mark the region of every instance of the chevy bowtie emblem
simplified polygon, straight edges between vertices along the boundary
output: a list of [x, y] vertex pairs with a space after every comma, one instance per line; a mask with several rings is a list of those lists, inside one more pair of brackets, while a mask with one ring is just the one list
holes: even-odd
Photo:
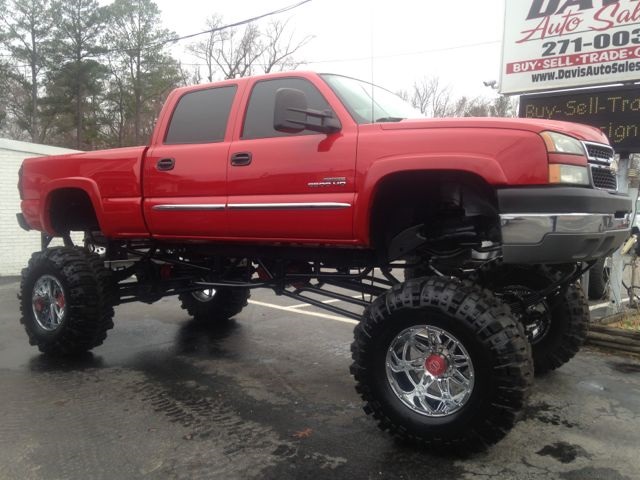
[[347, 184], [346, 177], [328, 177], [318, 182], [309, 182], [307, 186], [314, 188], [319, 187], [342, 186], [346, 186]]

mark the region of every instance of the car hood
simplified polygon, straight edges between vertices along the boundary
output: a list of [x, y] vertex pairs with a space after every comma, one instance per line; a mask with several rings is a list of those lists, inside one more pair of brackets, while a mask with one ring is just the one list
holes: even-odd
[[581, 124], [551, 120], [537, 119], [493, 118], [438, 118], [436, 119], [426, 119], [404, 120], [400, 122], [381, 123], [380, 127], [384, 130], [426, 129], [449, 128], [489, 128], [523, 130], [539, 133], [546, 131], [553, 131], [569, 135], [581, 140], [609, 144], [606, 136], [599, 128]]

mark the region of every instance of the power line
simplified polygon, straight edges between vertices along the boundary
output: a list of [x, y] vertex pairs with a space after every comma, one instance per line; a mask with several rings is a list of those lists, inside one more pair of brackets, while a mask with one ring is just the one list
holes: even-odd
[[[410, 52], [402, 52], [390, 54], [373, 56], [373, 59], [379, 59], [394, 58], [406, 56], [414, 56], [432, 53], [436, 53], [491, 45], [500, 44], [501, 40], [494, 40], [492, 41], [480, 42], [432, 49]], [[314, 64], [337, 63], [360, 61], [370, 61], [372, 57], [368, 56], [366, 57], [336, 58], [332, 59], [324, 59], [312, 61], [304, 61], [303, 64], [314, 65]], [[190, 67], [203, 66], [207, 66], [207, 63], [191, 63], [183, 62], [178, 60], [181, 65]], [[211, 32], [209, 31], [193, 34], [180, 38], [182, 39]], [[221, 29], [233, 27], [238, 25], [237, 24], [233, 24], [217, 28]], [[27, 67], [30, 65], [12, 65], [18, 67]], [[258, 66], [263, 66], [267, 64], [254, 63]], [[298, 5], [305, 3], [312, 0], [306, 0]], [[171, 40], [164, 43], [169, 43], [175, 40]], [[289, 9], [295, 7], [286, 7]], [[248, 22], [247, 20], [242, 22]]]
[[[210, 29], [161, 41], [144, 47], [146, 49], [158, 48], [168, 44], [175, 43], [183, 40], [193, 38], [202, 35], [214, 33], [219, 31], [244, 25], [272, 16], [287, 12], [298, 8], [303, 5], [312, 1], [313, 0], [302, 0], [300, 2], [286, 6], [276, 10], [236, 22], [224, 25]], [[105, 50], [99, 54], [85, 56], [85, 58], [99, 58], [106, 54], [119, 52], [124, 54], [132, 50], [130, 49], [121, 49], [109, 49]], [[10, 57], [10, 54], [0, 54], [0, 56], [6, 57]]]
[[357, 61], [369, 61], [371, 58], [376, 59], [395, 58], [405, 56], [415, 56], [430, 53], [436, 53], [461, 49], [497, 44], [501, 44], [501, 40], [493, 40], [495, 41], [490, 41], [475, 43], [454, 46], [410, 52], [404, 52], [391, 54], [362, 57], [335, 59], [328, 59], [304, 62], [310, 64], [333, 63]]
[[[436, 53], [456, 50], [491, 45], [500, 44], [501, 40], [493, 40], [491, 41], [479, 42], [446, 47], [423, 50], [412, 52], [404, 52], [382, 55], [346, 58], [325, 59], [312, 61], [305, 61], [304, 64], [314, 65], [315, 64], [336, 63], [360, 61], [369, 61], [373, 59], [384, 59], [401, 57], [406, 56], [414, 56], [432, 53]], [[303, 0], [299, 2], [285, 7], [243, 20], [206, 30], [169, 39], [150, 45], [144, 48], [157, 48], [172, 43], [176, 43], [180, 41], [215, 32], [248, 24], [267, 17], [287, 12], [297, 8], [313, 0]], [[98, 55], [87, 56], [86, 58], [98, 58], [108, 53], [121, 52], [127, 52], [130, 50], [114, 49], [110, 49], [105, 51]], [[206, 66], [206, 63], [189, 63], [179, 62], [185, 66]], [[0, 54], [0, 56], [7, 57], [12, 55]]]
[[215, 33], [214, 32], [247, 24], [271, 16], [283, 13], [297, 8], [313, 0], [303, 0], [298, 3], [254, 17], [229, 24], [196, 33], [190, 34], [160, 42], [154, 46], [162, 46], [169, 43], [173, 43], [205, 34]]
[[[325, 59], [313, 61], [304, 61], [303, 64], [313, 64], [336, 63], [359, 61], [370, 61], [371, 58], [376, 59], [394, 58], [406, 56], [414, 56], [432, 53], [436, 53], [455, 50], [498, 44], [503, 43], [499, 40], [494, 40], [492, 41], [480, 42], [440, 48], [410, 52], [404, 52], [382, 55], [359, 57], [345, 58]], [[185, 66], [206, 66], [206, 63], [193, 63], [179, 62]], [[261, 64], [257, 64], [256, 65], [261, 66]]]

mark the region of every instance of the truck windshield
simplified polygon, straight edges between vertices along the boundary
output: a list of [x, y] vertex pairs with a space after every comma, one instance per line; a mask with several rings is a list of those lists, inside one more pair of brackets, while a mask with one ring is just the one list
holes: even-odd
[[369, 83], [348, 77], [331, 74], [322, 74], [323, 78], [341, 100], [356, 122], [360, 124], [379, 122], [390, 122], [399, 121], [409, 118], [424, 118], [423, 114], [396, 95], [387, 90]]

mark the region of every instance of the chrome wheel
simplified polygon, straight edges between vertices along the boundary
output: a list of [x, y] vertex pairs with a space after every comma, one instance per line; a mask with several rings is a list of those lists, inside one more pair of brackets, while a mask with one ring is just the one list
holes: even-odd
[[386, 356], [386, 368], [387, 378], [394, 393], [405, 405], [415, 412], [428, 417], [441, 417], [453, 414], [461, 409], [469, 399], [474, 387], [474, 370], [470, 356], [460, 341], [447, 331], [433, 326], [414, 326], [399, 333], [391, 343]]
[[209, 289], [208, 289], [197, 291], [192, 292], [192, 296], [197, 300], [201, 302], [207, 302], [212, 301], [216, 293], [216, 290], [212, 288]]
[[34, 317], [38, 325], [43, 329], [47, 331], [54, 331], [59, 328], [64, 319], [66, 311], [66, 303], [64, 289], [58, 279], [50, 275], [42, 275], [34, 284], [32, 292], [32, 306]]

